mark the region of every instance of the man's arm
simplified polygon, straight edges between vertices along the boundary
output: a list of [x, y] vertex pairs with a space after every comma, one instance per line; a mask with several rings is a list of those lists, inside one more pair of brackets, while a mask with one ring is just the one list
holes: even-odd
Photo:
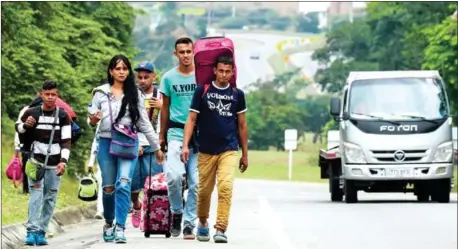
[[247, 156], [248, 154], [248, 127], [247, 125], [245, 112], [239, 114], [237, 114], [238, 118], [238, 125], [239, 137], [242, 149], [242, 156]]
[[189, 147], [189, 142], [193, 133], [193, 132], [196, 122], [198, 115], [198, 113], [192, 110], [189, 113], [185, 126], [184, 131], [183, 147]]
[[24, 124], [27, 119], [31, 114], [32, 112], [32, 108], [29, 108], [25, 110], [22, 115], [19, 115], [19, 117], [15, 124], [15, 130], [19, 133], [25, 133], [27, 128]]
[[[14, 142], [15, 150], [19, 150], [21, 147], [22, 146], [20, 142], [18, 133], [17, 129], [17, 125], [15, 123], [15, 128], [16, 132], [15, 133]], [[29, 109], [29, 107], [27, 106], [22, 109], [21, 110], [18, 116], [16, 123], [21, 122], [21, 119], [27, 109]]]
[[159, 134], [162, 135], [166, 136], [166, 132], [168, 128], [169, 113], [170, 99], [167, 95], [166, 97], [164, 94], [162, 95], [163, 103], [160, 113], [160, 130]]
[[70, 117], [65, 111], [65, 116], [60, 120], [61, 132], [60, 144], [61, 150], [61, 158], [60, 162], [67, 163], [69, 159], [71, 146], [72, 126], [72, 122]]
[[[167, 73], [161, 77], [160, 90], [162, 101], [162, 107], [160, 113], [160, 127], [159, 136], [165, 138], [167, 135], [168, 124], [170, 111], [169, 109], [170, 107], [170, 88], [168, 84], [169, 82], [167, 78]], [[162, 142], [164, 141], [159, 141]]]
[[190, 106], [190, 111], [185, 125], [184, 132], [183, 147], [189, 147], [189, 142], [191, 138], [196, 124], [197, 118], [200, 112], [201, 108], [202, 92], [204, 88], [202, 85], [199, 85], [194, 92]]
[[238, 91], [237, 115], [239, 136], [239, 138], [242, 149], [242, 156], [247, 156], [248, 154], [248, 128], [246, 120], [246, 116], [245, 114], [247, 110], [246, 102], [244, 92], [240, 90], [236, 90]]

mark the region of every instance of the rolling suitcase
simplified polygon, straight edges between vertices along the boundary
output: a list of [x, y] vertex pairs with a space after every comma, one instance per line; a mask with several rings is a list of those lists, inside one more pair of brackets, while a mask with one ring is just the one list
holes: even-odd
[[165, 173], [159, 173], [155, 175], [147, 177], [145, 182], [141, 216], [140, 230], [144, 232], [144, 236], [148, 238], [152, 234], [164, 234], [168, 239], [171, 235], [170, 231], [171, 227], [172, 218], [168, 196], [167, 179]]
[[[150, 235], [165, 235], [167, 239], [171, 237], [172, 214], [170, 208], [170, 203], [168, 197], [167, 177], [165, 173], [159, 173], [151, 177], [152, 164], [151, 160], [149, 170], [150, 174], [146, 178], [144, 186], [144, 195], [142, 205], [140, 228], [146, 238], [150, 238]], [[187, 186], [185, 175], [183, 177], [183, 187], [182, 196]], [[185, 204], [184, 197], [183, 199], [183, 207]]]

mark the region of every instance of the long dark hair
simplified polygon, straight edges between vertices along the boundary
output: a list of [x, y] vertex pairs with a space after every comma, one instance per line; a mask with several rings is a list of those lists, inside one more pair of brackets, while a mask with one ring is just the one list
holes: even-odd
[[129, 75], [127, 77], [124, 82], [123, 87], [124, 96], [122, 102], [121, 109], [115, 121], [117, 122], [125, 115], [126, 111], [126, 106], [128, 105], [130, 117], [135, 127], [140, 115], [139, 113], [138, 106], [139, 99], [137, 87], [135, 83], [134, 73], [132, 69], [131, 64], [127, 57], [121, 54], [119, 55], [115, 55], [111, 60], [108, 67], [107, 72], [107, 79], [111, 87], [114, 83], [114, 79], [109, 72], [114, 69], [118, 62], [122, 61], [127, 67], [129, 71]]

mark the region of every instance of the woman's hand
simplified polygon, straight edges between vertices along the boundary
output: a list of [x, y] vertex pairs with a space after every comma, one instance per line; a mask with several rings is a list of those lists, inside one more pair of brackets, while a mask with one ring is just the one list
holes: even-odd
[[160, 149], [156, 151], [155, 154], [156, 158], [156, 162], [161, 165], [162, 163], [163, 165], [164, 159], [164, 154]]
[[91, 126], [95, 126], [101, 119], [102, 118], [102, 114], [101, 111], [98, 111], [97, 113], [93, 115], [89, 114], [88, 117], [89, 117]]

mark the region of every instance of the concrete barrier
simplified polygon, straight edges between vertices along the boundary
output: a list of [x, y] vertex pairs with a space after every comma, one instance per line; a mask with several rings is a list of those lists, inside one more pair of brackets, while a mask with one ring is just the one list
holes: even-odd
[[[47, 237], [53, 237], [57, 236], [65, 231], [65, 227], [71, 225], [77, 224], [89, 219], [93, 219], [96, 212], [96, 203], [92, 204], [88, 207], [82, 208], [71, 208], [62, 210], [55, 213], [49, 224]], [[2, 227], [2, 238], [1, 249], [16, 249], [24, 247], [24, 241], [26, 234], [26, 223], [20, 223], [18, 224], [7, 225]]]

